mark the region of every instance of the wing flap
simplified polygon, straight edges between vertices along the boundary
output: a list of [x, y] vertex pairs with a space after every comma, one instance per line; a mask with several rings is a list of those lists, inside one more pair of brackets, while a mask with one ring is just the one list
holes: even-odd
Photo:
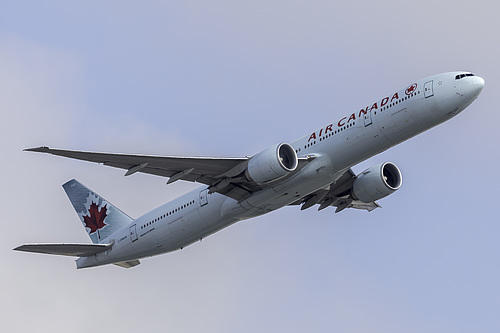
[[381, 207], [376, 201], [367, 203], [354, 199], [351, 195], [351, 190], [356, 176], [350, 168], [338, 174], [339, 176], [334, 183], [333, 183], [326, 189], [320, 189], [302, 198], [291, 204], [292, 205], [297, 205], [302, 204], [302, 209], [307, 209], [319, 203], [318, 211], [327, 207], [332, 206], [336, 207], [336, 213], [348, 208], [360, 209], [370, 211]]
[[138, 260], [130, 260], [132, 261], [119, 262], [114, 264], [114, 265], [125, 268], [131, 268], [136, 266], [140, 264], [140, 261]]
[[114, 243], [106, 244], [84, 244], [52, 243], [46, 243], [42, 244], [25, 244], [15, 248], [12, 250], [20, 251], [37, 253], [69, 256], [86, 257], [94, 255], [100, 253], [104, 252], [112, 247]]
[[368, 203], [366, 203], [359, 201], [353, 201], [350, 206], [350, 207], [347, 208], [363, 209], [366, 210], [370, 212], [375, 209], [377, 208], [381, 208], [381, 207], [376, 201]]

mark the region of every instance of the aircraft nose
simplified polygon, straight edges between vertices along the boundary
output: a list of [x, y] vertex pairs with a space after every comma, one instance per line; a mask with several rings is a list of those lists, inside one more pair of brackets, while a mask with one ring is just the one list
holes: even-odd
[[482, 90], [484, 86], [485, 82], [484, 79], [478, 76], [474, 76], [472, 82], [473, 86], [476, 91], [477, 94], [479, 94]]

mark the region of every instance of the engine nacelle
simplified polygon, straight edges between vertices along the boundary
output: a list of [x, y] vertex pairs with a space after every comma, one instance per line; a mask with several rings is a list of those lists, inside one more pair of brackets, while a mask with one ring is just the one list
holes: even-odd
[[353, 184], [352, 191], [352, 196], [356, 199], [366, 203], [372, 202], [383, 198], [394, 192], [400, 188], [402, 184], [402, 176], [400, 171], [396, 165], [389, 162], [385, 162], [372, 167], [359, 174]]
[[273, 146], [253, 156], [248, 162], [247, 173], [248, 178], [259, 184], [265, 183], [274, 180], [276, 180], [285, 176], [296, 169], [298, 164], [298, 161], [296, 153], [294, 149], [290, 144], [282, 143]]

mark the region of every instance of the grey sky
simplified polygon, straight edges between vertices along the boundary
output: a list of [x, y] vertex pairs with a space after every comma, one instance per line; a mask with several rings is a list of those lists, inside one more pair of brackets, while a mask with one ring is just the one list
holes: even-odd
[[[6, 3], [0, 12], [0, 107], [2, 114], [0, 145], [4, 156], [0, 168], [3, 187], [0, 203], [3, 212], [1, 310], [3, 327], [13, 332], [38, 332], [108, 330], [114, 331], [231, 332], [499, 332], [500, 282], [497, 204], [499, 145], [497, 101], [499, 55], [497, 5], [487, 1], [345, 2], [338, 4], [328, 1], [184, 1], [177, 3], [120, 1], [73, 3], [65, 1]], [[138, 153], [232, 156], [252, 155], [278, 142], [289, 142], [423, 77], [452, 70], [470, 70], [487, 80], [479, 99], [455, 119], [355, 167], [357, 173], [378, 162], [393, 161], [401, 168], [404, 177], [402, 190], [380, 202], [384, 208], [371, 213], [350, 210], [334, 215], [334, 209], [301, 211], [292, 206], [259, 218], [242, 222], [178, 252], [144, 260], [140, 266], [127, 270], [112, 266], [77, 271], [73, 259], [15, 252], [10, 249], [26, 242], [90, 242], [60, 185], [75, 177], [135, 218], [198, 185], [178, 182], [167, 187], [163, 178], [138, 174], [125, 178], [120, 170], [38, 154], [21, 152], [23, 148], [44, 145], [61, 148]]]

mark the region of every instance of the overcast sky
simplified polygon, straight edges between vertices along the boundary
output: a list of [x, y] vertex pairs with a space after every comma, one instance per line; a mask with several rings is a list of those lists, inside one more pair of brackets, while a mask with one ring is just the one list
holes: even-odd
[[[490, 1], [269, 1], [158, 1], [32, 1], [3, 3], [0, 13], [0, 145], [3, 157], [0, 164], [2, 217], [0, 307], [3, 329], [12, 332], [86, 332], [93, 331], [246, 332], [498, 332], [500, 328], [500, 228], [498, 216], [499, 161], [498, 62], [500, 56], [498, 6]], [[143, 260], [140, 266], [127, 270], [114, 265], [77, 271], [72, 258], [14, 252], [12, 248], [26, 242], [90, 242], [60, 185], [75, 177], [135, 218], [199, 185], [179, 182], [166, 187], [164, 178], [138, 174], [125, 178], [122, 170], [40, 154], [21, 152], [24, 148], [45, 145], [57, 148], [172, 155], [237, 156], [252, 155], [278, 142], [290, 142], [426, 76], [454, 70], [469, 70], [483, 77], [487, 83], [478, 100], [456, 118], [353, 168], [357, 172], [383, 161], [394, 161], [403, 172], [403, 188], [379, 203], [384, 207], [372, 212], [349, 210], [334, 215], [334, 209], [300, 211], [299, 207], [288, 207], [258, 218], [241, 222], [178, 252]]]

